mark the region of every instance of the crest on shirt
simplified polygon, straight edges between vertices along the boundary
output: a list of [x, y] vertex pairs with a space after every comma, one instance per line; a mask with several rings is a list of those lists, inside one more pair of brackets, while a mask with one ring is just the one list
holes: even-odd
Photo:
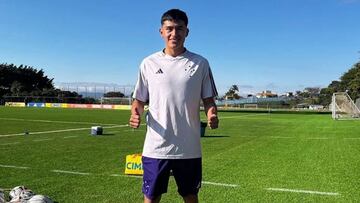
[[194, 66], [193, 64], [191, 65], [187, 65], [187, 68], [186, 66], [185, 70], [189, 75], [189, 77], [192, 77], [195, 73], [197, 69], [197, 66]]

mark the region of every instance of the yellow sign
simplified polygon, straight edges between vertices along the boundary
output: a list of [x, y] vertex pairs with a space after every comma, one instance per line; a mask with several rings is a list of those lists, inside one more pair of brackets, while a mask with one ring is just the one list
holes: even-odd
[[113, 105], [114, 107], [114, 109], [123, 110], [130, 110], [131, 109], [131, 105]]
[[25, 107], [25, 103], [23, 102], [5, 102], [5, 106], [20, 107]]
[[46, 103], [45, 106], [49, 108], [67, 108], [68, 104], [66, 103]]
[[140, 154], [134, 154], [130, 155], [127, 155], [126, 158], [125, 170], [125, 174], [130, 175], [143, 175], [142, 160], [142, 155]]

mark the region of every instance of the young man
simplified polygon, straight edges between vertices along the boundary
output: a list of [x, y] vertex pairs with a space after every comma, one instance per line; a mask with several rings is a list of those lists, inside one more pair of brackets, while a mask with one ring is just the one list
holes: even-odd
[[201, 161], [200, 128], [200, 101], [203, 100], [209, 128], [214, 129], [218, 127], [217, 109], [214, 100], [217, 92], [208, 61], [201, 56], [189, 51], [183, 46], [189, 31], [187, 14], [177, 9], [171, 9], [162, 15], [160, 33], [165, 43], [165, 49], [149, 56], [142, 61], [137, 83], [133, 95], [134, 100], [131, 111], [130, 126], [134, 128], [139, 128], [141, 115], [144, 111], [144, 104], [149, 103], [149, 109], [146, 116], [147, 124], [147, 131], [142, 155], [143, 171], [144, 169], [143, 184], [144, 202], [159, 202], [162, 194], [167, 192], [169, 176], [171, 171], [176, 181], [179, 193], [186, 203], [198, 202], [198, 192], [201, 185], [202, 174]]

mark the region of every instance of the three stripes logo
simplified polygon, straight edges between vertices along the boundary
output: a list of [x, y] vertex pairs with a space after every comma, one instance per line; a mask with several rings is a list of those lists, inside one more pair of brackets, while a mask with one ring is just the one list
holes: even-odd
[[161, 68], [155, 73], [158, 74], [163, 74], [163, 72]]

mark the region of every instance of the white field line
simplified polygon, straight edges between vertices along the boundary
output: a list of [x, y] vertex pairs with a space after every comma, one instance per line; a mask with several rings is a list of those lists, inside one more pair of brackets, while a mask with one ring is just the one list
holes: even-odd
[[145, 132], [146, 130], [137, 129], [135, 130], [131, 129], [129, 130], [124, 130], [121, 132], [137, 132], [138, 131]]
[[360, 140], [360, 138], [345, 138], [343, 139], [354, 140]]
[[111, 134], [122, 132], [125, 132], [122, 130], [112, 130], [110, 131], [106, 131], [106, 133]]
[[270, 115], [268, 114], [263, 113], [259, 114], [248, 114], [236, 116], [218, 116], [219, 120], [224, 119], [235, 118], [239, 118], [253, 116], [261, 116]]
[[264, 138], [269, 138], [282, 139], [291, 139], [296, 137], [292, 137], [280, 136], [268, 136]]
[[[214, 185], [218, 186], [231, 187], [238, 187], [238, 185], [234, 184], [219, 183], [206, 181], [202, 181], [202, 184]], [[117, 174], [112, 174], [109, 176], [118, 177], [122, 177], [137, 178], [142, 179], [142, 176], [129, 175]]]
[[[233, 184], [219, 183], [206, 181], [202, 181], [202, 184], [206, 184], [219, 186], [230, 187], [238, 187], [238, 185]], [[142, 176], [130, 175], [116, 174], [112, 174], [109, 176], [118, 177], [122, 177], [137, 178], [142, 179]]]
[[105, 128], [110, 128], [108, 129], [113, 128], [123, 127], [127, 127], [130, 125], [127, 124], [123, 124], [125, 125], [120, 125], [108, 126], [102, 127]]
[[86, 173], [82, 172], [71, 171], [57, 170], [51, 170], [51, 172], [60, 173], [72, 174], [79, 175], [90, 175], [90, 173]]
[[[267, 138], [282, 139], [299, 139], [314, 140], [324, 140], [333, 139], [335, 138], [322, 137], [304, 138], [293, 137], [287, 136], [263, 136], [263, 138]], [[241, 137], [259, 137], [261, 136], [256, 136], [257, 135], [253, 136], [238, 136]], [[342, 138], [345, 139], [359, 139], [360, 141], [360, 138]]]
[[[299, 193], [315, 194], [324, 195], [339, 195], [339, 193], [329, 192], [312, 191], [308, 190], [298, 190], [294, 189], [278, 188], [265, 188], [265, 190], [272, 191], [290, 192]], [[233, 184], [221, 183], [205, 181], [202, 181], [202, 184], [215, 185], [215, 186], [232, 187], [234, 188], [239, 186], [240, 185]], [[51, 172], [60, 173], [70, 174], [79, 175], [91, 175], [91, 173], [79, 172], [75, 171], [55, 170], [51, 170]], [[115, 177], [119, 177], [136, 178], [140, 179], [143, 177], [141, 176], [130, 175], [116, 174], [112, 174], [109, 176]], [[25, 167], [8, 165], [4, 165], [0, 164], [0, 167], [7, 168], [25, 169], [29, 169], [29, 167]]]
[[[49, 131], [33, 132], [29, 132], [29, 135], [40, 134], [55, 133], [64, 132], [75, 131], [90, 130], [90, 128], [88, 127], [86, 128], [76, 128], [72, 129], [56, 130]], [[0, 137], [9, 137], [13, 136], [24, 135], [24, 133], [18, 133], [14, 134], [10, 134], [0, 135]], [[105, 128], [110, 128], [127, 127], [128, 125], [127, 123], [126, 125], [122, 125], [110, 126], [102, 127]]]
[[11, 143], [6, 143], [0, 144], [2, 146], [11, 145], [15, 145], [21, 143], [19, 142], [15, 142]]
[[124, 177], [135, 178], [142, 179], [143, 177], [142, 176], [130, 175], [116, 174], [112, 174], [109, 176], [118, 177]]
[[[146, 130], [138, 129], [129, 129], [127, 130], [119, 130], [109, 131], [106, 133], [110, 133], [123, 132], [136, 132], [137, 131], [146, 132]], [[147, 124], [140, 124], [141, 126], [145, 126]], [[112, 126], [108, 127], [103, 127], [106, 128], [111, 128]], [[127, 123], [126, 126], [129, 126], [130, 127]]]
[[16, 166], [8, 165], [4, 165], [0, 164], [0, 167], [5, 168], [9, 168], [24, 169], [29, 169], [29, 167]]
[[[62, 132], [77, 131], [86, 130], [90, 130], [90, 128], [76, 128], [74, 129], [55, 130], [49, 131], [31, 132], [28, 132], [28, 135], [40, 134], [55, 133]], [[24, 133], [17, 133], [15, 134], [10, 134], [4, 135], [0, 135], [0, 137], [8, 137], [20, 135], [24, 135]]]
[[13, 134], [10, 134], [0, 135], [0, 137], [8, 137], [21, 135], [25, 135], [25, 133], [17, 133]]
[[319, 138], [321, 137], [317, 138], [316, 137], [312, 138], [306, 138], [304, 139], [317, 140], [325, 140], [330, 138]]
[[[297, 137], [293, 137], [281, 136], [264, 136], [261, 138], [267, 138], [282, 139], [290, 139], [295, 138]], [[238, 137], [259, 137], [261, 136], [253, 135], [243, 135], [241, 136]]]
[[260, 136], [252, 135], [242, 135], [240, 136], [238, 137], [258, 137]]
[[234, 184], [219, 183], [206, 181], [202, 181], [202, 184], [206, 184], [219, 186], [230, 187], [238, 187], [238, 185]]
[[0, 120], [4, 120], [21, 121], [37, 122], [54, 123], [58, 123], [75, 124], [84, 124], [101, 125], [118, 125], [116, 124], [111, 124], [101, 123], [85, 122], [68, 121], [64, 121], [48, 120], [42, 120], [28, 119], [12, 118], [0, 118]]
[[308, 190], [298, 190], [294, 189], [278, 188], [267, 188], [264, 190], [275, 191], [285, 192], [302, 193], [312, 194], [325, 195], [330, 195], [334, 196], [339, 195], [339, 193], [329, 192], [312, 191]]
[[62, 138], [66, 139], [71, 138], [75, 138], [79, 136], [66, 136]]
[[43, 138], [45, 139], [40, 139], [32, 140], [35, 142], [39, 142], [43, 141], [54, 140], [51, 138]]

